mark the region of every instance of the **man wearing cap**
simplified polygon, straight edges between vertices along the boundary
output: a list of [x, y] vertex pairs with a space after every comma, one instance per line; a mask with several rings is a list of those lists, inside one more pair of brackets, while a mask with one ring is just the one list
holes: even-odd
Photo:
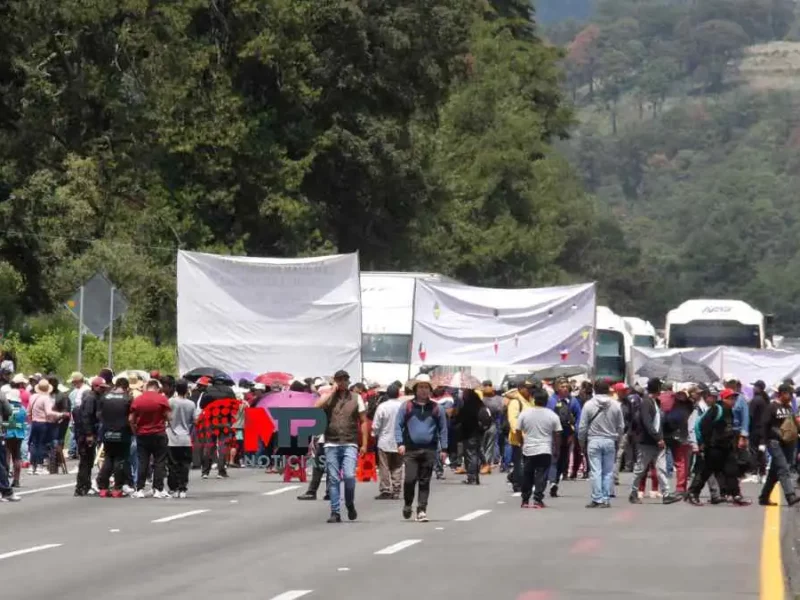
[[748, 403], [746, 398], [741, 391], [741, 384], [737, 378], [731, 374], [725, 377], [725, 388], [734, 392], [733, 419], [733, 429], [737, 436], [736, 443], [738, 449], [747, 449], [749, 445], [748, 439], [750, 428], [750, 419]]
[[737, 394], [734, 389], [726, 388], [720, 394], [720, 401], [707, 411], [698, 422], [695, 429], [696, 439], [704, 455], [703, 469], [699, 476], [693, 479], [686, 500], [697, 507], [703, 505], [698, 496], [709, 477], [715, 475], [724, 495], [732, 497], [734, 505], [745, 506], [751, 504], [741, 496], [738, 474], [738, 465], [735, 452], [739, 435], [734, 427], [734, 408]]
[[358, 456], [366, 454], [369, 436], [366, 420], [366, 406], [361, 396], [349, 389], [350, 376], [345, 370], [338, 370], [334, 376], [334, 388], [318, 400], [315, 406], [324, 410], [328, 421], [325, 433], [325, 455], [331, 511], [328, 523], [341, 523], [341, 481], [343, 472], [345, 500], [348, 517], [351, 521], [357, 519], [357, 511], [354, 503], [356, 483], [355, 476]]
[[91, 475], [96, 456], [96, 439], [100, 423], [100, 411], [103, 397], [109, 386], [102, 377], [95, 377], [90, 381], [91, 389], [83, 394], [81, 404], [72, 407], [74, 428], [74, 434], [77, 440], [77, 445], [79, 460], [79, 464], [74, 495], [79, 497], [88, 495], [91, 490]]
[[[700, 478], [703, 470], [704, 458], [698, 439], [698, 434], [702, 439], [702, 433], [698, 430], [698, 425], [703, 415], [717, 402], [720, 391], [716, 385], [708, 386], [700, 383], [695, 390], [691, 392], [690, 396], [694, 402], [694, 409], [688, 423], [689, 440], [694, 458], [693, 480], [690, 489], [694, 485], [694, 481]], [[719, 504], [725, 501], [722, 497], [716, 477], [712, 473], [707, 480], [711, 504]], [[688, 492], [684, 500], [689, 501]]]
[[[111, 496], [115, 498], [123, 497], [123, 487], [128, 477], [127, 468], [130, 452], [132, 433], [129, 420], [132, 399], [124, 386], [124, 377], [113, 389], [100, 398], [97, 411], [102, 425], [102, 442], [105, 456], [97, 478], [97, 484], [100, 497], [105, 498]], [[98, 377], [91, 381], [93, 389], [102, 389], [105, 385], [105, 379]], [[114, 489], [109, 491], [110, 479], [112, 473], [114, 478]], [[89, 410], [90, 406], [86, 404], [81, 409]]]
[[430, 376], [419, 374], [412, 388], [414, 398], [400, 405], [396, 419], [395, 436], [399, 454], [404, 457], [405, 474], [404, 479], [404, 505], [402, 514], [406, 520], [412, 517], [414, 499], [418, 489], [416, 520], [420, 522], [428, 522], [427, 509], [432, 477], [437, 449], [441, 448], [440, 457], [443, 464], [446, 459], [448, 443], [447, 421], [444, 409], [430, 397], [433, 391]]
[[763, 506], [775, 506], [770, 497], [776, 484], [780, 482], [789, 507], [797, 504], [800, 500], [795, 491], [794, 483], [791, 476], [790, 469], [795, 457], [795, 450], [798, 439], [798, 418], [791, 405], [793, 386], [783, 383], [778, 390], [778, 398], [770, 404], [763, 419], [761, 437], [768, 446], [772, 458], [768, 475], [759, 496], [759, 504]]

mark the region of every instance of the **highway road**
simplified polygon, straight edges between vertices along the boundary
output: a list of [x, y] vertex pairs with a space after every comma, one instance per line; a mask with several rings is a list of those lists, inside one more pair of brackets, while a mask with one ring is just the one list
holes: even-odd
[[[587, 510], [588, 482], [564, 482], [561, 498], [550, 500], [546, 510], [522, 510], [501, 475], [484, 476], [482, 486], [465, 486], [454, 476], [433, 484], [428, 524], [402, 520], [400, 501], [375, 501], [376, 483], [357, 484], [358, 521], [327, 525], [328, 503], [296, 501], [305, 484], [280, 482], [278, 477], [253, 470], [231, 470], [230, 480], [200, 480], [198, 471], [191, 472], [190, 497], [184, 500], [73, 498], [71, 476], [27, 477], [21, 503], [0, 505], [0, 580], [17, 582], [9, 599], [81, 599], [99, 594], [105, 598], [213, 598], [251, 600], [340, 599], [357, 600], [414, 600], [424, 598], [485, 598], [489, 600], [587, 600], [661, 598], [703, 600], [759, 598], [764, 510], [760, 507], [693, 507], [683, 503], [665, 507], [654, 499], [637, 506], [628, 505], [623, 489], [613, 508]], [[754, 499], [757, 486], [745, 485], [745, 494]]]

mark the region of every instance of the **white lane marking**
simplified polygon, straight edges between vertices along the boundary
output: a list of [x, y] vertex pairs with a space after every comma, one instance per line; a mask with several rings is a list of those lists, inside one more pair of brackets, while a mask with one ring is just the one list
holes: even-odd
[[517, 493], [512, 493], [512, 497], [521, 497], [521, 492], [515, 492]]
[[311, 593], [314, 590], [290, 590], [272, 598], [271, 600], [295, 600], [306, 595]]
[[389, 546], [373, 553], [376, 555], [390, 555], [421, 542], [421, 539], [408, 539]]
[[238, 503], [238, 500], [231, 500], [230, 503], [234, 504]]
[[349, 568], [345, 567], [341, 567], [337, 569], [340, 572], [345, 572], [350, 570]]
[[76, 485], [73, 483], [68, 483], [59, 485], [40, 488], [37, 488], [19, 492], [16, 492], [16, 495], [21, 496], [32, 494], [40, 492], [49, 491], [73, 487]]
[[444, 527], [437, 527], [434, 529], [439, 530], [444, 530]]
[[0, 560], [2, 560], [31, 553], [59, 547], [63, 544], [47, 544], [10, 552], [2, 554], [0, 554]]
[[288, 486], [276, 489], [269, 492], [262, 493], [262, 495], [267, 496], [272, 496], [277, 495], [293, 490], [301, 488], [298, 484], [294, 486]]
[[498, 501], [497, 504], [502, 505], [506, 503], [505, 501]]
[[116, 533], [120, 532], [120, 529], [110, 529], [109, 531], [112, 533]]
[[205, 513], [210, 511], [210, 509], [199, 509], [201, 510], [196, 510], [178, 514], [163, 518], [150, 521], [153, 523], [162, 523], [169, 522], [180, 519], [200, 514]]
[[460, 522], [467, 521], [471, 521], [491, 512], [491, 510], [478, 510], [467, 514], [463, 516], [454, 520]]

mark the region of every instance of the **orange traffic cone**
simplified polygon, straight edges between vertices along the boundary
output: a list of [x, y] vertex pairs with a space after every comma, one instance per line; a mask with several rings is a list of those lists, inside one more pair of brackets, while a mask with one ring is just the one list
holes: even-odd
[[301, 482], [307, 482], [306, 464], [305, 457], [286, 457], [283, 481], [286, 482], [290, 482], [294, 478], [298, 479]]
[[356, 477], [357, 481], [362, 482], [377, 481], [377, 474], [375, 461], [375, 457], [373, 453], [368, 453], [358, 459]]

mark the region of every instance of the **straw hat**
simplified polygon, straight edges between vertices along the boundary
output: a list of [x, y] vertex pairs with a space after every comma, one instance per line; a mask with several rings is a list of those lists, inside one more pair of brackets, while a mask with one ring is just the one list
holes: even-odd
[[36, 387], [36, 391], [43, 394], [50, 394], [53, 390], [51, 384], [45, 379], [43, 379], [37, 383]]

